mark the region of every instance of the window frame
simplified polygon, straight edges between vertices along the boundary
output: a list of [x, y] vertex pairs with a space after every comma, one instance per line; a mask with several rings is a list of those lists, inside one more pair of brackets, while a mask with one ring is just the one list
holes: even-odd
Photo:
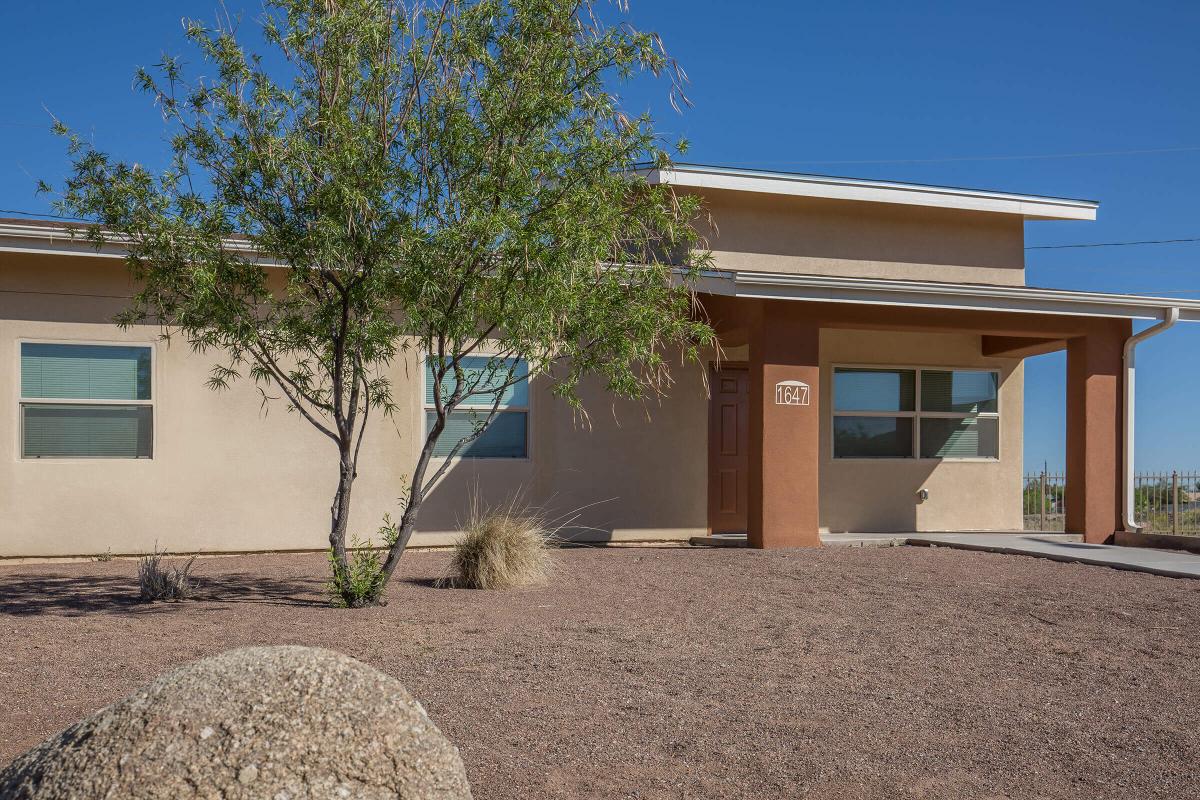
[[[828, 403], [830, 409], [829, 424], [829, 455], [831, 460], [842, 462], [930, 462], [999, 463], [1003, 457], [1003, 443], [1001, 433], [1002, 398], [1001, 393], [1003, 373], [999, 367], [984, 367], [935, 365], [835, 363], [830, 365]], [[910, 371], [914, 372], [914, 407], [912, 411], [838, 411], [835, 406], [836, 374], [839, 369], [857, 370]], [[835, 417], [909, 418], [913, 420], [911, 455], [894, 457], [836, 456]], [[922, 372], [967, 372], [990, 373], [996, 376], [996, 410], [992, 412], [938, 412], [921, 410], [922, 388]], [[947, 419], [995, 419], [997, 428], [997, 453], [996, 457], [978, 456], [923, 457], [921, 453], [921, 417]]]
[[[431, 462], [442, 463], [448, 460], [455, 461], [470, 461], [504, 463], [518, 463], [531, 462], [533, 458], [534, 395], [532, 390], [531, 377], [528, 371], [528, 359], [516, 356], [505, 356], [492, 352], [471, 353], [471, 357], [512, 359], [526, 362], [526, 404], [520, 405], [503, 406], [496, 411], [498, 415], [508, 412], [515, 413], [522, 413], [526, 415], [524, 456], [516, 457], [457, 455], [452, 457], [432, 455]], [[436, 411], [435, 406], [424, 401], [428, 393], [429, 379], [428, 364], [431, 354], [426, 354], [420, 361], [420, 383], [419, 387], [420, 407], [419, 413], [422, 447], [428, 435], [427, 424], [428, 411]], [[487, 411], [491, 409], [491, 403], [463, 403], [456, 407], [453, 411]]]
[[[16, 446], [16, 459], [23, 462], [81, 462], [85, 463], [126, 461], [131, 462], [148, 462], [157, 459], [159, 426], [157, 402], [159, 398], [157, 342], [150, 340], [124, 340], [60, 339], [44, 337], [16, 337], [15, 342], [15, 361], [16, 373], [14, 382]], [[106, 347], [127, 347], [148, 348], [150, 352], [150, 399], [44, 398], [28, 398], [23, 395], [23, 382], [21, 378], [22, 360], [22, 349], [24, 344], [67, 345]], [[145, 406], [151, 408], [151, 451], [149, 456], [26, 456], [24, 452], [24, 408], [28, 405]]]

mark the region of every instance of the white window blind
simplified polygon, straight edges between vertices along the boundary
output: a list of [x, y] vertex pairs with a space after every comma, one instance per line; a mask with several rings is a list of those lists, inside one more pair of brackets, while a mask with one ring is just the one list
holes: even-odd
[[21, 344], [21, 451], [24, 458], [151, 458], [153, 449], [152, 348], [144, 346], [94, 345], [26, 342]]
[[993, 370], [905, 368], [836, 367], [834, 373], [832, 432], [835, 458], [854, 458], [995, 459], [999, 457], [999, 373]]
[[[461, 360], [460, 364], [464, 373], [464, 385], [468, 394], [462, 404], [447, 416], [446, 426], [435, 445], [433, 456], [448, 457], [461, 442], [471, 436], [485, 423], [499, 392], [499, 404], [497, 414], [479, 436], [459, 449], [456, 456], [467, 458], [524, 458], [528, 456], [529, 391], [527, 365], [524, 360], [471, 356]], [[425, 372], [425, 415], [427, 432], [436, 420], [434, 393], [435, 378], [432, 364], [427, 362]], [[455, 387], [455, 377], [451, 372], [442, 381], [442, 397], [447, 398]], [[515, 382], [509, 383], [510, 373]]]

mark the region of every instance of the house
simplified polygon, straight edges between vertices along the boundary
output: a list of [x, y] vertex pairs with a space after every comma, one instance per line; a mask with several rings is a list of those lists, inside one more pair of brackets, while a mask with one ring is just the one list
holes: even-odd
[[[1023, 358], [1064, 348], [1067, 353], [1067, 528], [1100, 543], [1124, 526], [1127, 414], [1132, 414], [1132, 320], [1200, 320], [1198, 301], [1028, 288], [1024, 281], [1024, 229], [1027, 221], [1095, 219], [1095, 202], [911, 184], [678, 165], [649, 171], [648, 179], [703, 194], [717, 227], [707, 232], [715, 263], [700, 285], [702, 305], [720, 336], [723, 353], [678, 369], [669, 396], [646, 404], [612, 400], [595, 384], [582, 388], [592, 423], [586, 427], [536, 379], [508, 394], [498, 421], [452, 467], [427, 500], [414, 544], [445, 543], [475, 500], [488, 505], [513, 498], [572, 518], [572, 536], [616, 540], [682, 539], [708, 532], [747, 532], [753, 546], [816, 546], [820, 532], [1013, 530], [1021, 528]], [[110, 322], [133, 291], [118, 247], [96, 250], [53, 221], [0, 220], [0, 395], [10, 407], [0, 418], [0, 557], [138, 553], [158, 545], [180, 553], [323, 549], [335, 475], [329, 443], [300, 418], [244, 382], [221, 394], [204, 387], [211, 359], [158, 337], [156, 328], [120, 330]], [[390, 367], [400, 409], [389, 419], [376, 419], [363, 449], [351, 529], [366, 537], [387, 511], [395, 515], [421, 440], [430, 395], [421, 357], [414, 353]]]

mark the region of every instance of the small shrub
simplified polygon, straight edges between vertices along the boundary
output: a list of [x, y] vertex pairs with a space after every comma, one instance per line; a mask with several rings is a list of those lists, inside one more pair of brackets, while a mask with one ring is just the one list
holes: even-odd
[[[332, 576], [328, 587], [331, 603], [337, 607], [350, 608], [360, 608], [383, 603], [384, 582], [380, 554], [370, 539], [364, 542], [356, 536], [352, 541], [346, 572], [339, 571], [332, 549], [328, 552]], [[378, 532], [388, 548], [394, 543], [398, 532], [389, 515], [385, 515]]]
[[181, 601], [191, 597], [196, 586], [195, 580], [190, 576], [196, 557], [192, 556], [180, 566], [167, 564], [162, 560], [169, 554], [165, 551], [158, 551], [157, 546], [152, 553], [139, 559], [138, 570], [138, 579], [141, 599], [150, 602], [162, 600], [169, 601]]
[[442, 581], [443, 585], [476, 589], [508, 589], [543, 583], [549, 578], [553, 567], [551, 548], [553, 537], [540, 517], [511, 508], [505, 510], [474, 514], [464, 527], [463, 536], [456, 542], [450, 568], [452, 576]]
[[94, 560], [98, 562], [108, 562], [112, 561], [114, 557], [111, 551], [111, 547], [104, 552], [94, 557]]

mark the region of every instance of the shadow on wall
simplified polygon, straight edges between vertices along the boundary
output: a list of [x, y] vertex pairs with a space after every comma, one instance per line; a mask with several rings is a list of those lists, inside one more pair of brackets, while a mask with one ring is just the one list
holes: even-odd
[[[826, 461], [821, 472], [821, 525], [831, 533], [878, 533], [911, 532], [919, 530], [919, 507], [934, 500], [924, 500], [918, 495], [938, 467], [938, 463], [908, 459], [904, 460], [884, 460]], [[968, 491], [952, 502], [972, 503]]]
[[530, 458], [526, 460], [462, 460], [455, 464], [431, 492], [419, 526], [424, 531], [456, 531], [477, 498], [484, 507], [504, 506], [515, 498], [565, 526], [560, 535], [574, 541], [606, 542], [619, 538], [631, 539], [693, 536], [707, 526], [707, 444], [708, 402], [700, 363], [675, 368], [675, 382], [667, 397], [643, 403], [612, 398], [597, 379], [585, 380], [579, 391], [590, 416], [590, 425], [579, 423], [568, 404], [550, 395], [545, 381], [535, 383], [530, 425]]

